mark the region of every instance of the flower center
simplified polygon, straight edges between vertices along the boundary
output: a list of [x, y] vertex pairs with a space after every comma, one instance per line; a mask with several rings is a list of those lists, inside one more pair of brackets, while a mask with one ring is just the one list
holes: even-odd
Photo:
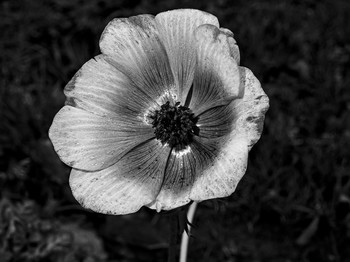
[[180, 105], [180, 102], [177, 102], [173, 107], [168, 100], [166, 103], [161, 106], [160, 110], [156, 110], [150, 117], [153, 121], [152, 120], [152, 125], [155, 130], [154, 132], [156, 136], [163, 144], [167, 143], [170, 147], [174, 147], [176, 151], [177, 150], [182, 150], [193, 141], [193, 135], [199, 135], [199, 129], [196, 125], [198, 118], [194, 116], [194, 114], [188, 107]]

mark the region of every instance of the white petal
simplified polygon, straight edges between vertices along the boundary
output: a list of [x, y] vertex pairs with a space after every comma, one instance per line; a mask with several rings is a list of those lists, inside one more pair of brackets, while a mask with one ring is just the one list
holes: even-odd
[[170, 149], [161, 145], [157, 140], [152, 140], [141, 145], [134, 149], [122, 158], [118, 163], [100, 171], [94, 172], [86, 172], [73, 169], [70, 176], [70, 185], [74, 196], [82, 206], [101, 213], [119, 215], [132, 213], [138, 211], [143, 205], [147, 205], [154, 200], [158, 193], [163, 179], [163, 175], [167, 157], [169, 153]]
[[238, 183], [243, 176], [247, 168], [248, 150], [247, 141], [245, 137], [240, 137], [232, 133], [227, 139], [224, 145], [220, 150], [220, 151], [212, 165], [201, 174], [194, 183], [191, 192], [190, 198], [195, 201], [201, 201], [209, 199], [224, 197], [231, 195], [234, 191]]
[[115, 66], [132, 80], [134, 84], [151, 97], [155, 99], [163, 95], [165, 91], [169, 91], [177, 93], [173, 76], [165, 49], [158, 36], [158, 32], [155, 27], [155, 21], [153, 16], [149, 15], [140, 15], [135, 17], [116, 19], [112, 20], [107, 26], [102, 34], [100, 41], [100, 46], [101, 52], [109, 57]]
[[106, 60], [106, 56], [102, 55], [99, 55], [85, 63], [83, 66], [66, 86], [64, 91], [67, 98], [66, 104], [77, 107], [101, 116], [116, 117], [120, 115], [127, 115], [134, 118], [138, 116], [142, 117], [142, 113], [149, 107], [156, 105], [155, 101], [147, 94], [140, 90], [131, 82], [129, 78], [118, 70], [108, 62]]
[[170, 62], [173, 73], [177, 82], [177, 86], [179, 87], [180, 101], [184, 103], [189, 89], [192, 83], [196, 62], [195, 39], [194, 32], [198, 26], [205, 24], [211, 24], [216, 26], [220, 26], [216, 17], [203, 11], [188, 9], [179, 9], [158, 14], [155, 18], [161, 39], [165, 46]]
[[172, 153], [168, 159], [167, 166], [165, 172], [164, 179], [161, 190], [155, 201], [149, 207], [152, 209], [157, 209], [157, 211], [174, 209], [178, 207], [186, 204], [190, 201], [189, 197], [191, 186], [193, 182], [196, 170], [195, 169], [196, 164], [192, 154], [189, 154], [178, 156]]
[[165, 170], [164, 179], [161, 189], [155, 201], [149, 205], [150, 208], [155, 209], [159, 212], [161, 210], [170, 210], [185, 205], [191, 200], [190, 195], [193, 184], [197, 177], [202, 175], [202, 172], [212, 163], [219, 148], [219, 144], [215, 139], [211, 142], [203, 143], [199, 138], [195, 138], [195, 140], [188, 148], [178, 152], [172, 151], [168, 159], [167, 165]]
[[197, 65], [194, 78], [192, 99], [190, 103], [190, 107], [196, 115], [211, 107], [218, 106], [219, 103], [223, 104], [227, 104], [234, 99], [240, 97], [242, 94], [242, 90], [240, 87], [240, 81], [239, 68], [236, 60], [231, 56], [230, 47], [227, 40], [228, 36], [213, 25], [203, 25], [199, 27], [195, 31], [197, 50]]
[[259, 80], [256, 78], [250, 69], [244, 67], [240, 67], [241, 77], [241, 84], [244, 88], [244, 96], [240, 99], [234, 100], [230, 106], [232, 107], [235, 114], [235, 119], [233, 130], [238, 134], [245, 135], [243, 136], [247, 137], [249, 149], [258, 141], [262, 133], [265, 114], [269, 107], [269, 100], [267, 96], [261, 87]]
[[198, 135], [202, 138], [215, 138], [228, 135], [232, 131], [233, 125], [232, 125], [235, 116], [233, 111], [231, 107], [227, 106], [219, 106], [211, 108], [200, 115], [197, 124], [200, 130]]
[[128, 118], [113, 118], [102, 117], [74, 107], [68, 106], [64, 106], [56, 115], [49, 131], [49, 135], [52, 142], [57, 153], [63, 162], [72, 167], [85, 170], [99, 170], [107, 167], [115, 163], [124, 155], [134, 147], [153, 137], [153, 129], [149, 126]]
[[[262, 89], [259, 82], [249, 69], [241, 67], [241, 85], [244, 89], [244, 94], [242, 98], [234, 100], [229, 106], [232, 110], [234, 114], [234, 119], [232, 123], [232, 132], [223, 141], [223, 145], [212, 166], [204, 171], [202, 176], [199, 176], [193, 185], [190, 198], [195, 201], [200, 201], [208, 199], [230, 196], [234, 191], [238, 183], [244, 174], [247, 166], [248, 152], [251, 148], [259, 139], [262, 131], [264, 118], [266, 112], [269, 106], [269, 102], [268, 98]], [[211, 121], [207, 120], [208, 124]]]
[[[240, 53], [239, 48], [235, 39], [234, 38], [234, 34], [228, 29], [220, 27], [221, 34], [222, 33], [226, 35], [226, 39], [225, 39], [228, 46], [231, 57], [232, 57], [236, 60], [237, 64], [240, 64]], [[226, 44], [224, 43], [223, 43], [224, 45]]]

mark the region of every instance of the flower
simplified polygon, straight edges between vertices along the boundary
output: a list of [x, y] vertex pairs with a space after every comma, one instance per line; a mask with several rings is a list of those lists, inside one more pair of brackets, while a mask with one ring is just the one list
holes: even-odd
[[81, 205], [97, 212], [112, 214], [126, 214], [135, 212], [144, 206], [160, 211], [174, 209], [190, 202], [222, 197], [232, 194], [246, 170], [248, 152], [260, 137], [265, 114], [270, 104], [257, 79], [249, 69], [239, 66], [240, 53], [231, 31], [220, 27], [216, 17], [205, 12], [189, 9], [181, 9], [161, 13], [155, 16], [143, 15], [111, 20], [102, 34], [99, 44], [102, 53], [84, 64], [65, 88], [66, 104], [56, 115], [48, 133], [57, 153], [63, 162], [72, 167], [69, 182], [74, 196]]

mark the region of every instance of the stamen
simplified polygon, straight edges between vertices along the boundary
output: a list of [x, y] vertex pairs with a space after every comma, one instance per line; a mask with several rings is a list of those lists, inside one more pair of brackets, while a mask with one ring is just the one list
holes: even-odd
[[171, 147], [175, 148], [175, 150], [182, 150], [193, 141], [193, 135], [199, 135], [199, 129], [196, 124], [198, 121], [198, 117], [195, 117], [191, 110], [188, 107], [180, 105], [180, 102], [177, 102], [173, 107], [168, 100], [166, 103], [161, 106], [160, 110], [156, 110], [150, 117], [153, 121], [152, 120], [152, 125], [155, 130], [154, 132], [156, 136], [163, 144], [167, 144]]

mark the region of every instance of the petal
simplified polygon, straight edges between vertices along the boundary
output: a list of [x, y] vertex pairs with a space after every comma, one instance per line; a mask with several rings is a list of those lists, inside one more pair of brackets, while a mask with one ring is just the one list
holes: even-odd
[[86, 172], [74, 169], [72, 171], [69, 180], [73, 195], [81, 205], [94, 211], [107, 214], [113, 214], [118, 215], [132, 213], [138, 211], [143, 205], [147, 205], [154, 200], [158, 193], [163, 179], [163, 174], [170, 148], [166, 146], [162, 146], [157, 140], [151, 140], [133, 149], [127, 154], [117, 163], [105, 169], [95, 172]]
[[197, 27], [204, 24], [211, 24], [216, 26], [220, 26], [216, 17], [203, 11], [188, 9], [179, 9], [158, 14], [155, 18], [162, 42], [164, 43], [175, 79], [179, 88], [180, 102], [184, 103], [188, 92], [192, 83], [196, 64], [196, 57], [194, 32]]
[[169, 157], [165, 171], [163, 184], [160, 192], [156, 199], [149, 207], [158, 211], [163, 210], [170, 210], [186, 204], [191, 200], [190, 197], [191, 190], [193, 183], [212, 162], [216, 155], [219, 147], [217, 141], [213, 139], [212, 141], [205, 144], [198, 138], [195, 138], [195, 141], [185, 150], [178, 152], [172, 151]]
[[233, 122], [235, 118], [234, 112], [230, 106], [220, 106], [209, 109], [200, 115], [197, 124], [199, 128], [199, 136], [203, 138], [210, 138], [208, 139], [220, 137], [227, 135], [232, 131], [233, 127]]
[[[236, 61], [239, 66], [240, 62], [240, 55], [239, 48], [235, 39], [234, 38], [234, 34], [228, 29], [220, 27], [221, 34], [222, 33], [226, 35], [226, 39], [225, 39], [228, 46], [231, 57], [233, 57]], [[225, 45], [225, 40], [223, 44]]]
[[227, 39], [228, 39], [227, 34], [222, 32], [216, 27], [212, 25], [202, 25], [196, 29], [195, 34], [197, 42], [197, 65], [194, 78], [192, 99], [190, 103], [190, 107], [197, 116], [209, 108], [221, 105], [226, 105], [232, 101], [232, 100], [242, 96], [242, 90], [240, 84], [239, 68], [236, 60], [231, 56], [230, 49]]
[[235, 115], [235, 119], [233, 129], [235, 133], [240, 134], [248, 139], [248, 145], [249, 149], [258, 141], [260, 137], [262, 132], [265, 115], [269, 107], [269, 100], [267, 96], [261, 87], [259, 80], [255, 77], [251, 70], [244, 67], [240, 67], [241, 77], [241, 85], [244, 86], [244, 95], [241, 99], [237, 99], [232, 102], [231, 106]]
[[[241, 84], [244, 88], [244, 97], [235, 100], [229, 105], [234, 113], [234, 119], [232, 123], [232, 130], [229, 135], [220, 139], [223, 145], [212, 166], [204, 171], [202, 175], [195, 181], [191, 191], [190, 198], [195, 201], [203, 201], [203, 200], [228, 196], [233, 193], [238, 183], [246, 171], [247, 164], [248, 152], [260, 137], [262, 131], [264, 116], [269, 106], [268, 98], [262, 89], [259, 82], [249, 69], [240, 66], [241, 74]], [[212, 116], [208, 116], [207, 123]], [[213, 118], [211, 121], [216, 122]]]
[[140, 90], [131, 82], [129, 78], [118, 70], [107, 61], [105, 55], [99, 55], [85, 63], [65, 88], [65, 95], [67, 96], [67, 100], [66, 104], [77, 107], [101, 116], [116, 117], [120, 115], [127, 115], [130, 117], [137, 117], [148, 108], [157, 104], [146, 94]]
[[175, 93], [176, 95], [177, 91], [174, 83], [174, 79], [165, 49], [158, 36], [158, 32], [156, 29], [154, 17], [150, 15], [140, 15], [135, 17], [116, 19], [112, 20], [106, 27], [100, 39], [100, 48], [102, 53], [107, 55], [115, 66], [132, 80], [135, 85], [151, 97], [155, 99], [163, 95], [166, 91]]
[[202, 175], [197, 178], [192, 187], [190, 196], [191, 200], [198, 201], [229, 196], [233, 193], [238, 183], [243, 176], [247, 168], [248, 150], [247, 138], [237, 136], [233, 131], [224, 143], [224, 145], [210, 167], [204, 171]]
[[57, 153], [63, 162], [74, 168], [93, 171], [102, 169], [112, 165], [133, 148], [147, 140], [154, 137], [153, 130], [150, 126], [126, 117], [113, 118], [102, 117], [74, 107], [68, 106], [64, 106], [56, 115], [49, 131], [49, 135], [52, 142]]

